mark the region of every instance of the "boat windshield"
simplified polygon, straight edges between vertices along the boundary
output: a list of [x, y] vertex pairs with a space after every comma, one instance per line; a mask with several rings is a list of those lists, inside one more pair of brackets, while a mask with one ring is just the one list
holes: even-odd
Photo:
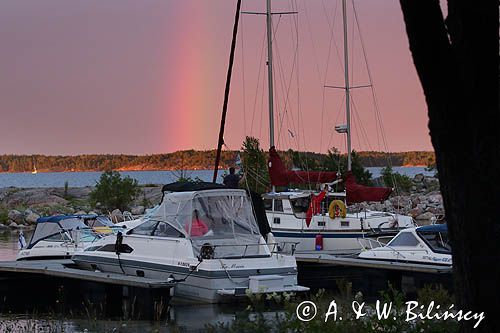
[[29, 244], [27, 248], [31, 248], [37, 243], [42, 240], [48, 241], [69, 242], [67, 241], [87, 242], [91, 242], [107, 234], [113, 233], [117, 232], [120, 228], [114, 227], [110, 220], [105, 217], [97, 216], [54, 216], [56, 217], [41, 218], [37, 223], [36, 227]]
[[256, 220], [254, 216], [251, 204], [244, 190], [224, 190], [171, 193], [165, 196], [160, 208], [150, 219], [158, 221], [167, 221], [191, 240], [196, 256], [200, 253], [202, 247], [210, 246], [216, 258], [250, 256], [263, 254], [268, 248], [260, 244], [261, 238]]
[[451, 254], [451, 243], [447, 232], [425, 231], [417, 230], [418, 235], [425, 241], [434, 252], [447, 254]]
[[[32, 247], [41, 240], [46, 239], [50, 241], [62, 241], [72, 239], [72, 237], [68, 231], [73, 230], [79, 228], [88, 228], [82, 220], [78, 218], [69, 218], [67, 219], [61, 220], [53, 222], [54, 221], [48, 221], [38, 222], [29, 244], [28, 248]], [[66, 235], [58, 237], [59, 235], [64, 233]]]
[[393, 247], [402, 247], [400, 246], [407, 247], [414, 247], [418, 245], [419, 244], [419, 240], [410, 232], [401, 232], [391, 240], [388, 244], [388, 246]]

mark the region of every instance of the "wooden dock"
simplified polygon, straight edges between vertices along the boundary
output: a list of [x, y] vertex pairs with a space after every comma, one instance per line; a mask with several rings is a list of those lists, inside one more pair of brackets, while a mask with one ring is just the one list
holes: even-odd
[[174, 287], [175, 283], [163, 280], [158, 280], [141, 277], [112, 273], [108, 273], [96, 271], [90, 271], [74, 268], [74, 262], [69, 259], [65, 260], [45, 260], [0, 262], [0, 276], [2, 272], [33, 274], [41, 274], [53, 277], [75, 279], [99, 283], [110, 284], [147, 289], [170, 288]]
[[79, 313], [87, 315], [94, 312], [96, 316], [127, 318], [157, 319], [168, 315], [168, 307], [175, 284], [173, 281], [153, 279], [142, 277], [77, 269], [72, 260], [34, 260], [32, 261], [18, 261], [0, 262], [0, 312], [26, 313], [34, 311], [40, 313], [48, 312], [65, 313]]

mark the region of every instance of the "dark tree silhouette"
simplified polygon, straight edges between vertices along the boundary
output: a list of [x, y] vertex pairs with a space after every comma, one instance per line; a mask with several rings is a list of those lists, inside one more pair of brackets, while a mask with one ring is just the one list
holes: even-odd
[[[485, 313], [486, 318], [475, 331], [490, 332], [500, 332], [500, 320], [496, 317], [500, 307], [499, 287], [500, 277], [500, 219], [498, 215], [500, 182], [500, 163], [498, 65], [498, 1], [485, 0], [481, 1], [448, 0], [448, 15], [445, 21], [438, 0], [400, 0], [413, 59], [424, 91], [428, 110], [430, 135], [436, 154], [436, 161], [450, 234], [453, 245], [453, 260], [456, 298], [459, 307]], [[462, 331], [472, 331], [472, 326], [470, 322], [461, 325]]]

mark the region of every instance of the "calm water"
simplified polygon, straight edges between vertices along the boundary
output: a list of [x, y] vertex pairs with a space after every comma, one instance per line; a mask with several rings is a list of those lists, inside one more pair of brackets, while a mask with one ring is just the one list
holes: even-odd
[[[66, 181], [70, 187], [76, 187], [93, 186], [99, 179], [101, 172], [54, 172], [52, 173], [40, 173], [36, 174], [26, 173], [0, 173], [0, 187], [9, 187], [11, 186], [24, 188], [29, 187], [63, 187]], [[137, 180], [140, 184], [164, 184], [176, 181], [181, 175], [181, 171], [129, 171], [125, 172], [121, 172], [122, 175], [131, 177]], [[419, 173], [431, 176], [435, 173], [425, 171], [425, 167], [394, 167], [393, 171], [412, 177]], [[213, 170], [191, 170], [189, 171], [184, 171], [184, 177], [198, 178], [205, 181], [212, 181]], [[372, 173], [373, 178], [379, 177], [382, 167], [371, 167], [367, 169]], [[219, 173], [218, 182], [222, 182], [222, 176], [226, 171], [220, 169]]]

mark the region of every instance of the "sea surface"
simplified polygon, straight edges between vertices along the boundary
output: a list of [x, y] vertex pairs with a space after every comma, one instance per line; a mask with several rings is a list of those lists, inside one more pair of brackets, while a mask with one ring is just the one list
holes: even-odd
[[[102, 172], [48, 172], [35, 174], [29, 173], [0, 173], [0, 188], [5, 187], [33, 188], [42, 187], [63, 187], [67, 181], [69, 187], [77, 187], [94, 186], [99, 179]], [[139, 184], [165, 184], [173, 182], [182, 177], [198, 178], [204, 181], [211, 181], [213, 176], [213, 170], [189, 170], [187, 171], [129, 171], [119, 172], [124, 176], [129, 176], [137, 180]], [[413, 177], [417, 174], [421, 173], [432, 177], [435, 173], [427, 171], [425, 167], [393, 167], [393, 171], [402, 174]], [[380, 177], [381, 173], [382, 167], [369, 167], [368, 169], [372, 174], [372, 178]], [[222, 183], [222, 176], [227, 172], [224, 170], [219, 170], [217, 181]]]

